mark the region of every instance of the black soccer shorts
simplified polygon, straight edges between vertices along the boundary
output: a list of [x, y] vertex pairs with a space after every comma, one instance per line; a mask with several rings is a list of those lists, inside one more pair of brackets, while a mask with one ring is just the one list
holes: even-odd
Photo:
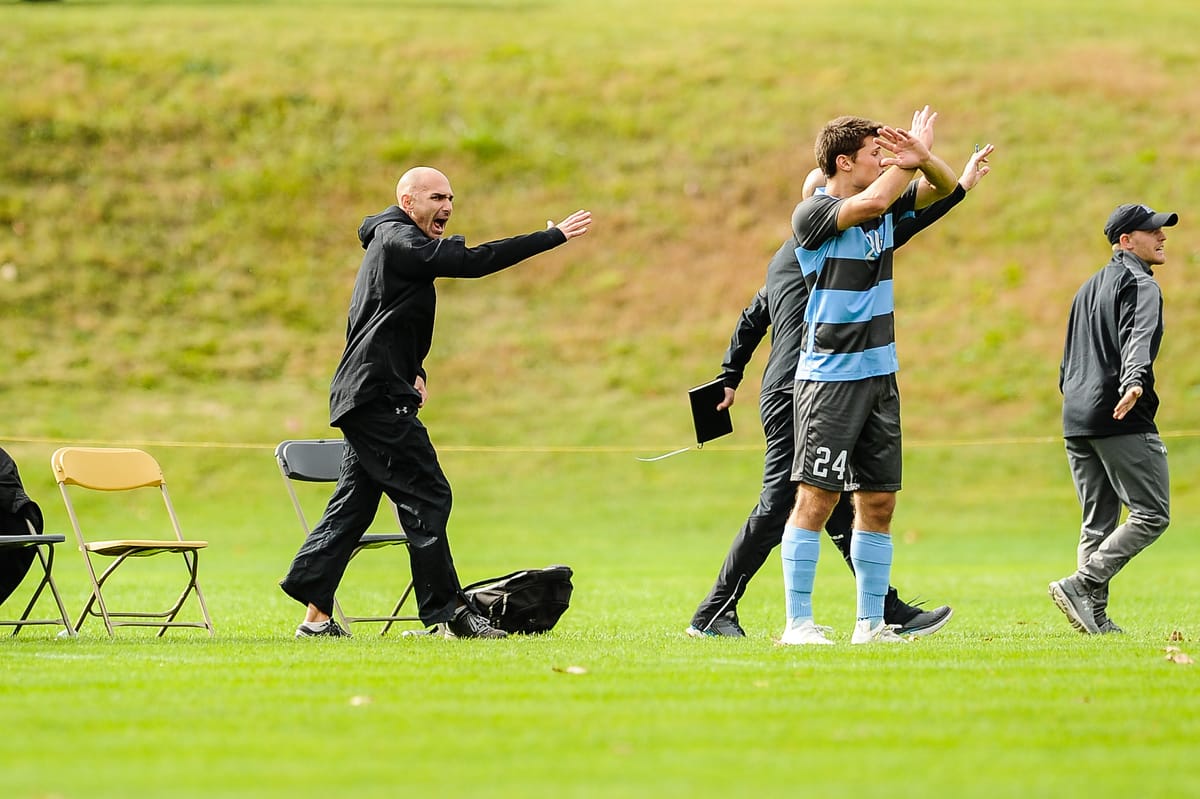
[[853, 491], [858, 490], [892, 492], [900, 490], [902, 474], [902, 447], [899, 392], [894, 374], [853, 381], [822, 382], [807, 380], [796, 380], [794, 394], [795, 448], [792, 470], [792, 480], [833, 491]]

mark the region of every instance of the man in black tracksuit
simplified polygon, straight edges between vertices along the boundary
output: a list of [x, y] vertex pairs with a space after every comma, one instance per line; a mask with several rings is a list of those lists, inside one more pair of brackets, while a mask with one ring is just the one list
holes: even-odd
[[358, 540], [373, 520], [383, 491], [397, 504], [406, 535], [419, 616], [426, 625], [436, 625], [449, 637], [505, 637], [467, 604], [451, 556], [446, 529], [451, 507], [451, 490], [418, 412], [428, 398], [423, 361], [431, 347], [436, 303], [435, 278], [473, 278], [489, 275], [586, 233], [591, 214], [581, 210], [548, 229], [468, 248], [462, 236], [443, 238], [452, 209], [453, 194], [447, 177], [433, 168], [418, 167], [406, 172], [397, 185], [397, 205], [364, 220], [358, 234], [365, 252], [350, 301], [346, 348], [331, 383], [331, 426], [341, 428], [346, 445], [338, 483], [323, 516], [302, 545], [280, 585], [287, 594], [308, 607], [296, 636], [348, 636], [331, 617], [334, 595]]
[[[797, 492], [791, 477], [794, 453], [793, 392], [795, 371], [803, 341], [803, 322], [809, 294], [796, 255], [797, 241], [793, 238], [783, 243], [768, 265], [765, 283], [738, 319], [719, 377], [724, 382], [726, 398], [720, 407], [730, 407], [752, 353], [771, 328], [771, 349], [760, 388], [760, 417], [767, 442], [760, 499], [734, 539], [712, 589], [698, 607], [686, 632], [692, 637], [744, 635], [735, 609], [749, 582], [780, 542]], [[971, 156], [953, 193], [896, 224], [895, 245], [898, 249], [918, 232], [939, 219], [990, 171], [987, 159], [994, 149], [991, 144]], [[953, 610], [945, 605], [926, 611], [901, 601], [895, 588], [889, 586], [884, 605], [884, 619], [906, 635], [928, 635], [940, 629], [950, 618]], [[850, 556], [851, 535], [854, 512], [851, 493], [844, 493], [826, 524], [826, 530], [853, 572]], [[812, 193], [818, 169], [805, 184], [804, 197]]]
[[[1163, 334], [1162, 293], [1153, 275], [1152, 266], [1165, 264], [1165, 227], [1178, 224], [1177, 214], [1157, 213], [1143, 205], [1120, 205], [1110, 216], [1104, 230], [1113, 250], [1112, 260], [1083, 284], [1072, 302], [1060, 372], [1060, 389], [1063, 395], [1063, 429], [1067, 453], [1082, 513], [1076, 573], [1048, 585], [1050, 596], [1076, 629], [1087, 634], [1122, 632], [1107, 615], [1110, 580], [1136, 555], [1156, 540], [1169, 525], [1169, 482], [1167, 454], [1154, 421], [1158, 405], [1153, 368]], [[1123, 505], [1130, 510], [1126, 522], [1118, 526]]]

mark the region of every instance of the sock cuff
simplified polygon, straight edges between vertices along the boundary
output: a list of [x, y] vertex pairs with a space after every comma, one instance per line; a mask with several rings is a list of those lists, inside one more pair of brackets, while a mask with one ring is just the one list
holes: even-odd
[[891, 563], [892, 559], [893, 547], [892, 537], [888, 534], [866, 531], [854, 530], [851, 541], [851, 556], [853, 560], [877, 563]]
[[805, 561], [814, 563], [818, 560], [820, 549], [820, 537], [818, 532], [796, 527], [788, 526], [781, 541], [781, 556], [783, 560], [792, 562]]
[[788, 540], [804, 542], [810, 542], [814, 541], [819, 542], [820, 538], [820, 531], [815, 531], [789, 525], [786, 525], [784, 535], [784, 541]]

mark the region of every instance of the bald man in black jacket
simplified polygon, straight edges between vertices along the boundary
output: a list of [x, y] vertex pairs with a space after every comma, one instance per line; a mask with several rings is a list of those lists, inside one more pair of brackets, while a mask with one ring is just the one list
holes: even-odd
[[446, 530], [451, 507], [451, 489], [418, 412], [428, 399], [424, 362], [432, 342], [436, 303], [435, 278], [476, 278], [497, 272], [586, 233], [592, 216], [580, 210], [546, 229], [469, 248], [462, 236], [443, 237], [453, 208], [453, 194], [447, 176], [429, 167], [415, 167], [404, 174], [397, 184], [397, 205], [364, 220], [358, 232], [365, 253], [351, 298], [345, 350], [332, 381], [330, 396], [331, 426], [341, 428], [346, 444], [340, 477], [322, 518], [303, 543], [280, 587], [307, 608], [296, 636], [349, 636], [331, 617], [334, 595], [358, 540], [372, 522], [383, 492], [397, 504], [409, 543], [408, 549], [420, 619], [449, 637], [498, 638], [506, 636], [471, 608], [465, 597], [452, 560]]

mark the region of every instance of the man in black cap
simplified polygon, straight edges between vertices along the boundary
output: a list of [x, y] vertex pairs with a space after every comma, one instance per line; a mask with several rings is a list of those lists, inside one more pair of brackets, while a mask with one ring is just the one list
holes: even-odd
[[[1131, 559], [1156, 540], [1169, 524], [1169, 487], [1167, 454], [1154, 422], [1158, 405], [1153, 368], [1163, 334], [1161, 291], [1151, 269], [1166, 262], [1164, 228], [1178, 224], [1177, 213], [1157, 213], [1145, 205], [1128, 204], [1117, 207], [1103, 228], [1114, 253], [1108, 264], [1086, 281], [1075, 295], [1069, 319], [1060, 376], [1060, 389], [1063, 395], [1063, 426], [1069, 463], [1083, 513], [1075, 574], [1049, 584], [1049, 595], [1075, 628], [1088, 635], [1122, 631], [1107, 615], [1110, 581]], [[1126, 522], [1118, 526], [1123, 505], [1130, 510]]]

